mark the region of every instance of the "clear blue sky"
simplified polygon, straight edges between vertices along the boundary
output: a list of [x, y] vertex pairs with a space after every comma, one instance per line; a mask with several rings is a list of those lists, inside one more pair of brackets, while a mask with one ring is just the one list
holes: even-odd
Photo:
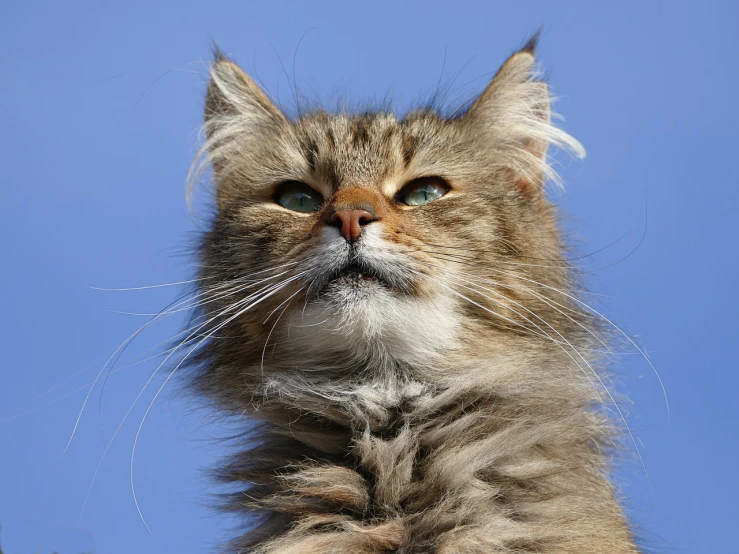
[[[380, 100], [390, 92], [399, 111], [433, 92], [443, 70], [443, 83], [455, 78], [451, 97], [464, 98], [482, 87], [507, 55], [543, 24], [540, 51], [568, 130], [583, 142], [589, 153], [583, 164], [560, 158], [568, 192], [557, 197], [585, 254], [626, 238], [584, 260], [596, 304], [648, 351], [668, 389], [673, 417], [668, 421], [660, 388], [648, 365], [636, 355], [625, 354], [618, 369], [618, 391], [632, 399], [623, 405], [642, 453], [652, 487], [632, 454], [618, 471], [627, 509], [656, 552], [702, 553], [735, 552], [739, 489], [737, 413], [737, 200], [739, 4], [732, 2], [548, 2], [219, 2], [6, 2], [0, 8], [0, 154], [3, 186], [0, 203], [2, 380], [0, 386], [0, 534], [6, 554], [99, 552], [105, 554], [206, 552], [227, 534], [228, 522], [210, 510], [206, 473], [225, 449], [213, 438], [228, 431], [169, 385], [152, 409], [138, 443], [135, 474], [139, 503], [156, 541], [140, 521], [130, 491], [129, 464], [134, 435], [155, 389], [146, 390], [103, 461], [83, 514], [83, 501], [107, 440], [155, 366], [150, 361], [118, 372], [94, 391], [69, 449], [62, 455], [89, 385], [108, 354], [144, 320], [112, 311], [156, 312], [178, 295], [175, 287], [138, 292], [99, 292], [86, 287], [138, 287], [190, 278], [193, 266], [183, 250], [201, 222], [186, 210], [184, 179], [196, 146], [210, 39], [214, 39], [288, 107], [294, 104], [284, 69], [303, 91], [330, 103], [337, 98]], [[140, 353], [175, 333], [180, 319], [161, 323], [132, 352]]]

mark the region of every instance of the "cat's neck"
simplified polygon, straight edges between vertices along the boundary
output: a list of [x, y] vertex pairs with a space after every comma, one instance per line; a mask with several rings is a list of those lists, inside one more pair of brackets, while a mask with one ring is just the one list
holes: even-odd
[[[405, 376], [359, 383], [312, 380], [309, 384], [283, 371], [255, 397], [256, 415], [264, 421], [254, 445], [232, 467], [229, 479], [255, 483], [240, 506], [272, 514], [262, 532], [248, 536], [263, 546], [258, 552], [293, 552], [280, 545], [301, 545], [295, 552], [385, 552], [533, 552], [546, 546], [547, 552], [592, 553], [593, 544], [603, 544], [599, 552], [635, 552], [626, 526], [603, 473], [607, 466], [601, 452], [610, 445], [610, 429], [591, 407], [594, 392], [582, 386], [582, 379], [562, 366], [564, 359], [541, 360], [534, 364], [490, 370], [501, 361], [479, 358], [471, 363], [480, 366], [478, 383], [471, 367], [462, 367], [465, 386], [450, 378], [445, 386], [432, 386]], [[559, 514], [573, 513], [573, 507], [588, 514], [573, 520]], [[271, 524], [280, 527], [280, 538], [266, 539], [273, 534]], [[453, 372], [453, 364], [439, 370]]]

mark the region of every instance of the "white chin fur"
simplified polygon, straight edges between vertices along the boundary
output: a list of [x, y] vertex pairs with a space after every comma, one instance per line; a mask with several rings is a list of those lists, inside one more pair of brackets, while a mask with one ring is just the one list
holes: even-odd
[[308, 358], [314, 359], [324, 353], [341, 353], [357, 361], [370, 360], [389, 362], [393, 361], [420, 367], [430, 364], [439, 352], [453, 348], [456, 341], [457, 319], [453, 303], [447, 298], [439, 298], [432, 300], [419, 299], [391, 292], [380, 285], [365, 286], [359, 292], [343, 287], [333, 295], [309, 303], [304, 310], [297, 308], [292, 313], [286, 330], [294, 350], [304, 352]]
[[[341, 354], [356, 362], [399, 363], [420, 367], [429, 366], [439, 353], [455, 348], [458, 323], [454, 299], [442, 291], [433, 298], [418, 298], [396, 291], [374, 280], [352, 282], [334, 282], [316, 298], [292, 311], [285, 331], [295, 352], [305, 352], [307, 359], [314, 359], [322, 354]], [[373, 266], [401, 271], [410, 261], [381, 237], [381, 224], [367, 226], [362, 238], [361, 252], [364, 259], [371, 260]], [[324, 237], [324, 246], [317, 255], [318, 261], [330, 266], [337, 238], [326, 233]]]

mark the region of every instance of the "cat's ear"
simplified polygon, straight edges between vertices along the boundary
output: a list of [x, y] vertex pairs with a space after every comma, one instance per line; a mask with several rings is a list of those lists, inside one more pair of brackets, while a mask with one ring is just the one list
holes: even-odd
[[261, 167], [264, 163], [290, 133], [291, 125], [287, 118], [271, 101], [255, 82], [235, 63], [226, 57], [218, 48], [214, 46], [214, 62], [210, 69], [210, 78], [207, 89], [204, 110], [205, 120], [203, 128], [205, 140], [191, 169], [188, 179], [191, 192], [199, 177], [208, 166], [212, 167], [219, 203], [228, 201], [242, 186], [250, 184], [255, 168]]
[[558, 177], [547, 162], [547, 151], [550, 144], [568, 150], [580, 158], [584, 155], [584, 150], [578, 141], [552, 124], [551, 103], [548, 84], [539, 78], [536, 68], [535, 50], [538, 39], [538, 33], [521, 49], [509, 57], [480, 96], [474, 101], [462, 119], [465, 123], [473, 128], [475, 133], [488, 134], [491, 146], [496, 150], [496, 157], [507, 165], [512, 179], [525, 193], [530, 194], [542, 189], [545, 181], [550, 180], [559, 183]]
[[234, 62], [226, 57], [218, 47], [213, 46], [214, 62], [210, 69], [210, 79], [206, 93], [205, 110], [206, 125], [212, 118], [223, 117], [235, 117], [261, 125], [285, 120], [285, 116], [269, 99], [256, 83]]

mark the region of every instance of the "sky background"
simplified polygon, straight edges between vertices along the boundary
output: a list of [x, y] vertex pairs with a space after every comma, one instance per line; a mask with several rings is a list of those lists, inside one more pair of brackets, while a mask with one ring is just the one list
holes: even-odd
[[[648, 354], [664, 380], [672, 408], [669, 421], [659, 384], [648, 364], [636, 353], [624, 354], [616, 370], [620, 395], [649, 477], [632, 451], [616, 473], [628, 512], [653, 552], [702, 553], [735, 552], [739, 497], [736, 334], [737, 294], [737, 147], [739, 143], [739, 2], [550, 2], [318, 2], [39, 2], [6, 0], [0, 4], [0, 160], [2, 164], [0, 211], [0, 339], [2, 346], [0, 404], [0, 539], [6, 554], [206, 553], [229, 535], [230, 521], [212, 511], [207, 471], [226, 450], [217, 439], [229, 430], [172, 383], [151, 408], [137, 444], [134, 473], [138, 502], [150, 534], [134, 506], [129, 472], [134, 437], [162, 376], [143, 392], [103, 460], [86, 503], [85, 498], [107, 442], [156, 366], [152, 359], [120, 370], [92, 391], [73, 440], [64, 452], [90, 385], [111, 352], [146, 320], [114, 312], [157, 312], [183, 292], [178, 287], [122, 292], [98, 291], [88, 287], [135, 287], [190, 279], [194, 267], [186, 249], [204, 222], [185, 205], [185, 175], [197, 148], [206, 67], [213, 38], [288, 109], [295, 107], [290, 85], [330, 105], [339, 98], [372, 103], [390, 95], [398, 112], [431, 95], [439, 82], [448, 86], [450, 101], [460, 101], [481, 90], [504, 59], [541, 25], [540, 59], [546, 68], [567, 130], [583, 142], [589, 154], [583, 163], [558, 156], [568, 191], [555, 196], [584, 255], [582, 262], [596, 307], [622, 327]], [[184, 316], [161, 322], [133, 345], [128, 361], [175, 334]]]

